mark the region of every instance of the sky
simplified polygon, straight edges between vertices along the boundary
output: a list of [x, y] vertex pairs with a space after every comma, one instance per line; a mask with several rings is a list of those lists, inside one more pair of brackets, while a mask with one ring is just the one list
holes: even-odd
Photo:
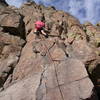
[[[68, 12], [80, 20], [81, 23], [85, 23], [83, 22], [88, 21], [94, 24], [97, 24], [95, 23], [100, 22], [100, 0], [32, 0], [39, 4], [40, 3], [41, 3], [47, 6], [54, 6], [56, 9], [61, 10]], [[5, 0], [9, 3], [7, 4], [13, 5], [17, 7], [20, 7], [22, 3], [26, 2], [28, 0]]]

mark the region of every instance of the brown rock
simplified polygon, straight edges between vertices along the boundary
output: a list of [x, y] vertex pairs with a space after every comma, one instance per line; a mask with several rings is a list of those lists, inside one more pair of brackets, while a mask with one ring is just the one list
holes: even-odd
[[21, 14], [21, 15], [25, 16], [24, 19], [25, 26], [26, 34], [27, 35], [32, 31], [30, 30], [34, 30], [34, 24], [37, 19], [38, 21], [41, 16], [42, 18], [42, 13], [41, 13], [39, 8], [41, 8], [39, 6], [32, 2], [30, 4], [30, 2], [26, 4], [21, 7], [19, 11]]
[[83, 60], [83, 62], [94, 60], [96, 59], [96, 55], [92, 48], [90, 47], [86, 41], [80, 40], [78, 40], [74, 42], [72, 46], [73, 51], [72, 55], [73, 57], [77, 57], [79, 59]]
[[[38, 73], [42, 71], [43, 70], [43, 66], [45, 66], [45, 64], [50, 63], [50, 58], [49, 60], [48, 55], [47, 52], [48, 54], [48, 49], [52, 47], [54, 44], [54, 42], [47, 40], [48, 41], [43, 40], [45, 41], [40, 40], [38, 41], [34, 40], [34, 34], [30, 33], [27, 38], [27, 43], [23, 49], [22, 52], [20, 59], [21, 59], [17, 65], [15, 69], [13, 74], [13, 78], [14, 80], [19, 79], [21, 79], [32, 73]], [[46, 56], [47, 54], [47, 57], [44, 56]]]
[[[44, 69], [44, 71], [39, 73], [29, 75], [29, 77], [25, 78], [21, 81], [19, 81], [13, 85], [11, 86], [0, 94], [0, 99], [3, 100], [8, 99], [6, 100], [11, 100], [12, 97], [12, 100], [22, 100], [20, 99], [29, 100], [38, 100], [42, 98], [44, 100], [61, 100], [62, 98], [65, 99], [77, 100], [86, 99], [93, 100], [94, 97], [94, 100], [97, 100], [95, 94], [94, 95], [92, 94], [94, 93], [93, 89], [93, 85], [88, 77], [88, 75], [86, 71], [83, 63], [78, 60], [73, 59], [69, 59], [69, 60], [63, 62], [58, 65], [51, 64], [48, 68]], [[91, 96], [93, 95], [93, 97]], [[85, 88], [87, 89], [84, 89]]]
[[[86, 71], [84, 65], [78, 60], [74, 59], [70, 59], [66, 61], [65, 61], [58, 65], [52, 65], [44, 71], [40, 85], [37, 91], [37, 100], [39, 100], [41, 97], [43, 100], [47, 99], [45, 100], [62, 100], [60, 99], [76, 100], [87, 99], [92, 100], [92, 96], [91, 98], [93, 91], [93, 85], [91, 81], [89, 79]], [[97, 98], [93, 99], [96, 100], [96, 99]], [[88, 84], [85, 84], [86, 83]], [[85, 88], [87, 89], [84, 89]]]
[[92, 47], [85, 41], [81, 40], [79, 40], [75, 41], [72, 45], [73, 46], [68, 45], [66, 49], [66, 51], [69, 55], [70, 57], [79, 59], [80, 60], [86, 65], [86, 69], [87, 68], [89, 73], [91, 74], [92, 72], [96, 67], [98, 63], [98, 54], [99, 54], [98, 50]]
[[32, 43], [34, 40], [34, 36], [32, 33], [28, 35], [27, 40], [28, 41], [26, 45], [24, 47], [21, 54], [20, 60], [17, 65], [14, 71], [13, 76], [13, 80], [20, 79], [21, 79], [32, 73], [36, 73], [41, 72], [42, 68], [42, 64], [43, 62], [41, 56], [37, 58], [37, 56], [32, 50]]
[[9, 75], [10, 74], [13, 72], [13, 69], [17, 63], [18, 62], [21, 50], [21, 49], [25, 42], [23, 41], [25, 40], [23, 40], [18, 37], [10, 35], [7, 33], [0, 32], [0, 45], [1, 43], [0, 48], [0, 87], [3, 86], [4, 83]]
[[51, 55], [52, 59], [56, 61], [57, 60], [61, 61], [59, 60], [65, 60], [67, 58], [64, 52], [61, 48], [55, 48], [55, 49], [52, 53]]
[[20, 37], [25, 39], [25, 29], [23, 28], [25, 28], [23, 20], [23, 16], [17, 12], [16, 12], [12, 9], [8, 7], [9, 8], [5, 8], [0, 12], [2, 15], [0, 17], [1, 17], [0, 24], [3, 28], [4, 33], [5, 32], [9, 32], [11, 34], [15, 35], [20, 36]]
[[[37, 5], [33, 2], [23, 5], [21, 8], [17, 9], [12, 7], [8, 7], [4, 9], [0, 9], [0, 22], [2, 22], [2, 26], [0, 30], [2, 31], [7, 31], [11, 34], [10, 35], [3, 32], [1, 32], [0, 37], [0, 72], [0, 81], [2, 87], [0, 90], [3, 92], [0, 92], [0, 100], [56, 100], [98, 100], [98, 99], [94, 90], [94, 86], [90, 79], [85, 67], [87, 67], [88, 72], [89, 71], [88, 67], [94, 71], [98, 64], [99, 52], [98, 53], [99, 49], [95, 46], [91, 46], [90, 42], [86, 41], [87, 37], [86, 32], [87, 31], [83, 30], [83, 26], [80, 24], [78, 20], [69, 14], [62, 11], [58, 11], [51, 7], [47, 8], [41, 5]], [[49, 36], [50, 37], [46, 38], [42, 35], [41, 34], [39, 39], [35, 39], [35, 34], [33, 34], [34, 26], [34, 22], [40, 19], [40, 17], [43, 18], [46, 24], [46, 29], [50, 30], [49, 31]], [[21, 25], [24, 20], [26, 32], [26, 40], [27, 42], [25, 46], [22, 44], [24, 44], [23, 40], [16, 36], [14, 36], [13, 32], [16, 33], [21, 32], [20, 28], [24, 29], [23, 28]], [[71, 35], [73, 38], [73, 33], [75, 37], [75, 41], [72, 42], [74, 43], [68, 43], [68, 40]], [[84, 24], [84, 28], [87, 28], [92, 30], [89, 25], [85, 26]], [[98, 33], [99, 34], [99, 30], [97, 31], [98, 28], [96, 26], [96, 34]], [[17, 30], [12, 31], [12, 27]], [[14, 22], [13, 20], [14, 16], [16, 20]], [[95, 36], [93, 37], [97, 37], [100, 35]], [[95, 79], [98, 81], [99, 78]], [[24, 18], [23, 20], [23, 16], [25, 16]], [[5, 18], [9, 18], [9, 20], [7, 19]], [[93, 39], [96, 40], [96, 38]], [[23, 48], [21, 47], [24, 46]], [[3, 30], [2, 29], [3, 26]]]
[[94, 26], [90, 23], [86, 23], [88, 24], [85, 24], [87, 37], [89, 42], [93, 45], [97, 47], [99, 47], [100, 43], [100, 29], [98, 27]]
[[1, 93], [0, 94], [0, 99], [3, 100], [36, 100], [36, 91], [40, 82], [41, 73], [39, 74], [37, 74], [30, 76], [27, 78], [14, 84]]

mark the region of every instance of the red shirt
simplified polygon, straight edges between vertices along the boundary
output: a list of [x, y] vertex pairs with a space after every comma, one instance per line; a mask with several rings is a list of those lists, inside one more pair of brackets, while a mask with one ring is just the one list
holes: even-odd
[[35, 28], [38, 30], [43, 29], [41, 28], [45, 27], [45, 23], [41, 21], [36, 21], [35, 24]]

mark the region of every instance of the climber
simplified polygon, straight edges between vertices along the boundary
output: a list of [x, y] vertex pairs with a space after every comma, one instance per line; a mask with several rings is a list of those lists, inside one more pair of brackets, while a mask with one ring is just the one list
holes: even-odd
[[35, 24], [35, 28], [34, 33], [38, 36], [41, 34], [45, 36], [47, 39], [48, 37], [48, 35], [45, 31], [45, 23], [42, 21], [36, 21]]

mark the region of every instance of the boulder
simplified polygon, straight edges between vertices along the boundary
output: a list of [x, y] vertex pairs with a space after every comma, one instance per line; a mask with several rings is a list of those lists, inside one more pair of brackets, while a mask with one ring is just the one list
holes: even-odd
[[12, 9], [8, 7], [9, 8], [3, 8], [5, 9], [1, 10], [0, 15], [1, 13], [0, 18], [0, 26], [3, 27], [3, 31], [5, 32], [9, 32], [9, 33], [14, 35], [19, 36], [24, 39], [25, 39], [25, 28], [23, 20], [23, 16], [17, 12], [16, 12]]
[[[88, 75], [86, 71], [85, 67], [83, 63], [76, 59], [69, 59], [65, 61], [64, 61], [59, 64], [54, 64], [50, 66], [46, 69], [42, 75], [40, 84], [37, 90], [37, 95], [36, 93], [37, 100], [41, 100], [39, 99], [42, 98], [42, 100], [81, 100], [81, 99], [85, 100], [89, 99], [87, 100], [97, 100], [97, 98], [93, 91], [94, 91], [94, 87], [92, 83], [88, 77]], [[85, 84], [86, 83], [88, 84]]]

